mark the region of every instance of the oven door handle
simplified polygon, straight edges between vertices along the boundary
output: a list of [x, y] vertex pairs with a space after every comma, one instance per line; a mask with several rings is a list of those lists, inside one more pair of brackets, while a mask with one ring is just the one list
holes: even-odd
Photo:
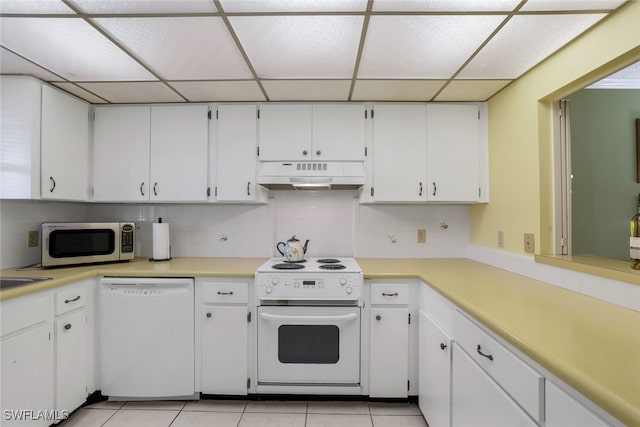
[[260, 317], [263, 319], [276, 321], [280, 320], [285, 321], [293, 320], [298, 321], [320, 321], [329, 322], [350, 321], [355, 320], [359, 317], [357, 313], [352, 313], [344, 315], [328, 316], [302, 316], [294, 315], [296, 316], [275, 315], [267, 313], [260, 313]]

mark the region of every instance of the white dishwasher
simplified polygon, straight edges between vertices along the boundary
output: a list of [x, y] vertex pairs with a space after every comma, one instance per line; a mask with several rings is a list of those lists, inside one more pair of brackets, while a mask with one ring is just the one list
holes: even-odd
[[99, 308], [100, 368], [102, 394], [115, 401], [128, 398], [153, 399], [172, 397], [189, 397], [194, 395], [194, 279], [144, 278], [118, 278], [103, 278], [100, 283]]

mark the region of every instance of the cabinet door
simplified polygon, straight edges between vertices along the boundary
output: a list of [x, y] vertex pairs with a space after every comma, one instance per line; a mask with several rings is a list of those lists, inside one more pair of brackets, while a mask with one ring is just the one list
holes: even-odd
[[452, 339], [424, 312], [420, 312], [419, 363], [419, 405], [430, 427], [447, 427], [451, 425], [451, 354]]
[[56, 392], [55, 397], [57, 410], [67, 410], [71, 412], [81, 405], [87, 399], [87, 332], [86, 313], [84, 309], [61, 317], [55, 321], [56, 349]]
[[212, 394], [246, 395], [248, 372], [247, 366], [248, 348], [248, 338], [247, 316], [248, 310], [246, 306], [227, 306], [223, 305], [213, 306], [203, 305], [201, 313], [202, 329], [202, 392]]
[[88, 173], [89, 153], [88, 149], [89, 135], [89, 108], [88, 104], [51, 87], [42, 86], [41, 153], [41, 183], [42, 199], [87, 200], [88, 196]]
[[427, 104], [427, 164], [428, 184], [427, 199], [431, 201], [452, 202], [461, 202], [478, 201], [480, 197], [479, 190], [479, 122], [478, 109], [477, 105], [433, 104]]
[[259, 106], [260, 113], [258, 122], [259, 132], [259, 143], [260, 151], [259, 160], [264, 161], [279, 161], [308, 160], [312, 158], [311, 148], [312, 134], [312, 104], [266, 104]]
[[[1, 351], [1, 406], [3, 410], [15, 411], [26, 410], [50, 410], [54, 409], [53, 394], [54, 387], [53, 378], [53, 349], [51, 337], [51, 327], [49, 322], [20, 334], [4, 340], [0, 343]], [[3, 418], [2, 426], [48, 426], [52, 421], [44, 419], [31, 422], [4, 419], [6, 414], [2, 414]]]
[[256, 156], [257, 134], [256, 105], [235, 104], [237, 105], [218, 105], [217, 148], [217, 201], [246, 201], [255, 200], [256, 194]]
[[94, 140], [94, 201], [140, 201], [149, 200], [150, 187], [149, 182], [150, 117], [150, 106], [119, 106], [115, 107], [95, 107]]
[[453, 354], [452, 397], [452, 426], [496, 427], [500, 426], [511, 427], [523, 426], [532, 427], [537, 426], [500, 387], [494, 382], [482, 370], [460, 347], [454, 344]]
[[208, 105], [180, 105], [178, 106], [155, 106], [151, 107], [150, 196], [151, 201], [207, 201], [208, 120]]
[[545, 412], [546, 410], [545, 423], [545, 427], [604, 427], [608, 425], [559, 388], [553, 383], [546, 381], [545, 386]]
[[372, 307], [370, 321], [370, 364], [369, 393], [370, 397], [398, 398], [407, 397], [408, 393], [408, 308], [378, 308]]
[[383, 104], [375, 106], [373, 125], [373, 201], [405, 202], [426, 201], [426, 173], [427, 151], [426, 122], [426, 111], [424, 105], [390, 105]]
[[365, 106], [361, 104], [318, 104], [313, 106], [313, 122], [312, 155], [315, 160], [340, 161], [364, 161], [365, 135]]

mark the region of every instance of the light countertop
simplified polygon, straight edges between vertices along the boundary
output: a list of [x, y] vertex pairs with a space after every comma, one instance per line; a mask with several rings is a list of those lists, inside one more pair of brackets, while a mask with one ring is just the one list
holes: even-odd
[[[425, 282], [521, 351], [625, 424], [640, 426], [640, 313], [551, 285], [467, 259], [371, 259], [357, 258], [366, 279], [380, 279], [417, 278]], [[160, 277], [253, 277], [255, 270], [267, 259], [259, 258], [175, 258], [170, 261], [152, 262], [145, 259], [124, 263], [41, 270], [1, 270], [1, 276], [34, 277], [51, 277], [51, 280], [0, 292], [0, 301], [55, 287], [92, 277], [110, 275]]]

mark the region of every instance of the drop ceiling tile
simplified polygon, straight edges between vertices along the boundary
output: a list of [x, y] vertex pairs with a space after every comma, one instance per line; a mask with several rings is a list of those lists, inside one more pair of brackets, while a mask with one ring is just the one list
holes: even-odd
[[590, 10], [613, 10], [623, 4], [626, 0], [553, 0], [528, 0], [521, 10], [522, 11], [558, 11], [562, 10], [567, 11]]
[[65, 91], [85, 100], [93, 104], [98, 104], [107, 103], [107, 101], [72, 83], [63, 82], [52, 83]]
[[501, 15], [472, 16], [468, 15], [413, 16], [401, 15], [372, 16], [370, 20], [357, 78], [398, 78], [421, 79], [449, 79], [467, 59], [493, 31], [505, 17]]
[[352, 97], [352, 101], [429, 101], [446, 82], [446, 80], [357, 80], [355, 84], [354, 91]]
[[298, 0], [221, 0], [221, 4], [225, 12], [247, 13], [264, 12], [349, 12], [366, 11], [367, 0], [324, 0], [320, 1]]
[[212, 0], [120, 0], [116, 1], [112, 0], [71, 0], [83, 13], [98, 14], [121, 14], [140, 13], [144, 14], [153, 13], [205, 13], [218, 12]]
[[176, 80], [246, 79], [253, 77], [221, 17], [204, 17], [109, 18], [100, 18], [94, 20], [148, 66], [165, 79]]
[[508, 11], [512, 11], [520, 2], [520, 0], [495, 0], [491, 1], [483, 0], [374, 0], [372, 11]]
[[74, 14], [73, 10], [68, 7], [60, 0], [2, 0], [0, 3], [0, 13], [10, 13], [33, 14]]
[[195, 81], [183, 82], [173, 81], [167, 82], [172, 86], [186, 98], [191, 102], [207, 102], [230, 101], [264, 101], [266, 100], [256, 81], [251, 80], [249, 81]]
[[284, 16], [230, 17], [230, 21], [238, 37], [259, 77], [284, 79], [289, 78], [311, 79], [352, 78], [363, 22], [363, 16], [333, 16]]
[[262, 83], [271, 101], [347, 101], [351, 84], [351, 80], [263, 80]]
[[492, 96], [511, 82], [513, 80], [453, 80], [433, 101], [486, 101]]
[[144, 103], [167, 102], [185, 102], [182, 98], [164, 84], [160, 82], [94, 82], [90, 83], [79, 83], [80, 86], [113, 103]]
[[71, 81], [138, 80], [154, 80], [152, 75], [82, 19], [72, 18], [34, 18], [0, 17], [0, 37], [3, 46]]
[[516, 15], [501, 30], [457, 76], [464, 79], [513, 79], [520, 76], [607, 15], [603, 14], [548, 14], [546, 15]]
[[8, 50], [0, 47], [0, 74], [32, 75], [44, 81], [59, 81], [63, 79], [41, 67], [28, 61]]
[[637, 62], [619, 71], [614, 73], [603, 79], [587, 87], [587, 89], [640, 89], [640, 62]]

